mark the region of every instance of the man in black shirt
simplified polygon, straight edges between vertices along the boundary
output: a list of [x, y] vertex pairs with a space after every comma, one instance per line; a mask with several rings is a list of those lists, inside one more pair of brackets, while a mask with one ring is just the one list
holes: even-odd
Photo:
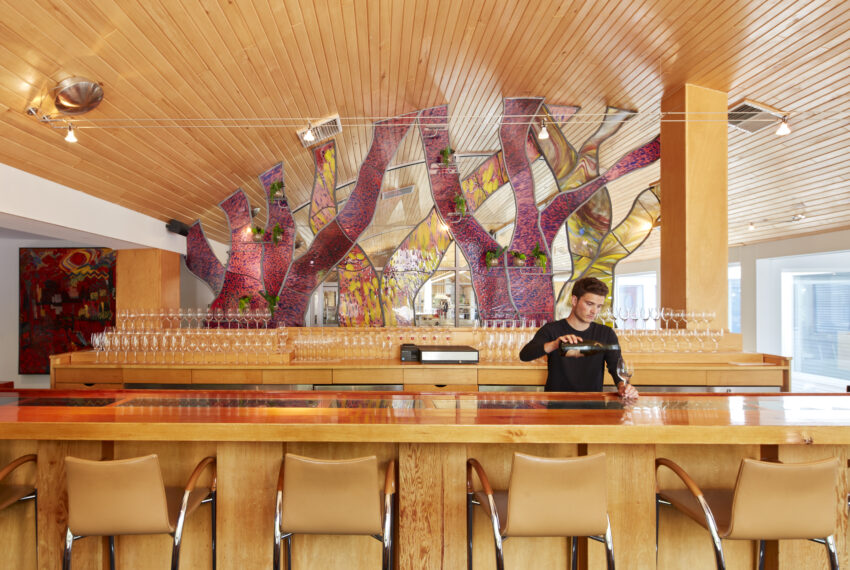
[[639, 394], [634, 386], [619, 379], [617, 375], [617, 365], [621, 351], [604, 351], [584, 356], [576, 351], [569, 351], [563, 356], [559, 348], [561, 341], [569, 344], [594, 340], [607, 345], [619, 343], [613, 328], [593, 322], [604, 303], [609, 288], [601, 281], [593, 277], [577, 280], [572, 291], [570, 315], [565, 319], [545, 324], [521, 350], [519, 358], [523, 361], [531, 361], [547, 354], [548, 376], [544, 391], [560, 391], [579, 392], [602, 391], [604, 369], [606, 365], [617, 386], [620, 396], [627, 399], [636, 399]]

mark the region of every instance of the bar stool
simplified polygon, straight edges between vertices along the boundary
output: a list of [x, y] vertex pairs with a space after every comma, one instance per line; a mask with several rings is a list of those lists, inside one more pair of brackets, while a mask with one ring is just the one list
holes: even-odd
[[20, 457], [14, 460], [0, 470], [0, 511], [1, 511], [17, 503], [29, 500], [33, 500], [35, 505], [36, 537], [36, 545], [38, 540], [37, 509], [37, 490], [34, 482], [31, 484], [12, 484], [3, 482], [7, 476], [21, 466], [27, 463], [37, 463], [37, 456], [34, 454], [29, 454]]
[[[182, 535], [185, 519], [203, 503], [210, 503], [212, 526], [212, 569], [216, 569], [216, 490], [215, 457], [206, 457], [196, 466], [185, 487], [166, 487], [163, 482], [158, 457], [156, 454], [129, 459], [106, 461], [95, 461], [71, 457], [65, 457], [68, 498], [68, 522], [63, 560], [63, 570], [70, 570], [73, 541], [86, 536], [109, 536], [110, 568], [115, 569], [114, 535], [168, 534], [173, 537], [171, 569], [178, 570]], [[212, 480], [209, 488], [195, 487], [199, 478], [206, 467], [212, 468]]]
[[671, 469], [685, 485], [687, 489], [657, 490], [657, 505], [672, 505], [708, 530], [712, 539], [718, 569], [726, 569], [721, 539], [759, 540], [759, 570], [764, 566], [765, 540], [806, 539], [826, 545], [831, 570], [838, 570], [838, 562], [833, 533], [836, 522], [835, 496], [838, 480], [839, 463], [837, 458], [797, 464], [785, 464], [747, 459], [742, 460], [734, 489], [707, 489], [703, 492], [680, 466], [667, 458], [657, 458], [656, 470], [662, 466]]
[[[473, 506], [479, 504], [490, 518], [495, 542], [497, 569], [504, 570], [503, 541], [510, 537], [572, 537], [571, 556], [573, 570], [577, 567], [577, 536], [585, 536], [605, 544], [607, 565], [610, 570], [615, 568], [612, 538], [607, 510], [606, 458], [604, 453], [572, 458], [546, 458], [514, 453], [508, 491], [493, 490], [483, 468], [475, 458], [467, 460], [467, 541], [468, 569], [472, 568]], [[483, 490], [475, 492], [472, 474], [475, 470]]]
[[292, 534], [352, 535], [369, 535], [383, 543], [382, 569], [387, 570], [392, 568], [394, 556], [393, 539], [394, 515], [394, 499], [396, 488], [395, 460], [389, 461], [384, 478], [383, 493], [383, 510], [380, 497], [376, 492], [379, 486], [378, 464], [375, 456], [344, 460], [327, 460], [304, 457], [287, 453], [281, 466], [277, 489], [274, 528], [273, 569], [279, 570], [281, 562], [281, 540], [286, 539], [287, 547], [286, 552], [287, 568], [291, 570]]

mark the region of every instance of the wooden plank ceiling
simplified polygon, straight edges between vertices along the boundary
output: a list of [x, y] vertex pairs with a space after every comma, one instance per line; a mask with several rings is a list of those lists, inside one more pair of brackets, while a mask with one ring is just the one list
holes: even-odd
[[[730, 103], [746, 96], [790, 113], [792, 134], [780, 139], [771, 128], [752, 135], [729, 128], [729, 244], [749, 243], [850, 227], [850, 120], [850, 57], [850, 2], [801, 0], [751, 1], [620, 0], [571, 2], [480, 0], [235, 0], [227, 1], [0, 0], [0, 161], [159, 219], [202, 220], [209, 237], [227, 243], [227, 222], [216, 204], [240, 186], [255, 206], [265, 204], [256, 176], [281, 160], [285, 165], [287, 195], [294, 208], [308, 201], [313, 177], [311, 154], [298, 141], [296, 132], [308, 119], [339, 113], [345, 129], [338, 139], [338, 181], [353, 181], [371, 140], [371, 120], [449, 103], [452, 143], [462, 154], [497, 150], [502, 97], [543, 96], [549, 104], [576, 104], [583, 109], [564, 130], [577, 148], [595, 129], [606, 104], [635, 110], [640, 113], [600, 149], [602, 168], [658, 132], [661, 94], [686, 82], [728, 92]], [[385, 187], [417, 186], [413, 193], [382, 202], [362, 243], [372, 255], [393, 248], [432, 206], [425, 168], [421, 164], [389, 173]], [[102, 82], [106, 99], [96, 110], [79, 119], [78, 144], [65, 143], [62, 132], [26, 115], [25, 110], [62, 79], [76, 75]], [[615, 220], [625, 215], [636, 195], [660, 176], [657, 165], [610, 184]], [[503, 227], [513, 216], [512, 194], [502, 189], [479, 213], [488, 227]], [[398, 164], [423, 160], [419, 139], [408, 135], [394, 162]], [[553, 185], [545, 168], [538, 168], [539, 195]], [[658, 256], [657, 234], [635, 257]], [[460, 169], [470, 172], [481, 159], [464, 158]], [[351, 187], [337, 193], [343, 200]]]

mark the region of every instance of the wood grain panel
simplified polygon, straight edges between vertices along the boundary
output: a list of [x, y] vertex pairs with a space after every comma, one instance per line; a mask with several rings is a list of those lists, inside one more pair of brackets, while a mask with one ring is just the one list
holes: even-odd
[[434, 569], [463, 567], [466, 556], [465, 535], [465, 469], [466, 453], [463, 445], [455, 444], [444, 445], [403, 443], [399, 445], [399, 481], [402, 492], [400, 496], [398, 541], [400, 553], [398, 568], [409, 568]]
[[[38, 441], [38, 475], [37, 486], [39, 491], [38, 502], [38, 565], [43, 568], [60, 568], [62, 564], [65, 534], [67, 526], [67, 495], [64, 462], [66, 456], [70, 456], [96, 460], [103, 459], [111, 451], [99, 441]], [[101, 569], [105, 553], [105, 540], [97, 537], [78, 540], [73, 546], [72, 567], [90, 570]]]
[[[655, 483], [651, 477], [634, 475], [650, 473], [654, 467], [655, 445], [632, 446], [616, 445], [587, 445], [587, 454], [602, 452], [606, 453], [608, 489], [608, 512], [613, 538], [614, 550], [618, 568], [641, 570], [655, 568], [656, 554], [653, 541], [655, 537], [654, 517], [655, 505]], [[600, 543], [588, 541], [588, 569], [606, 568], [604, 546]], [[628, 556], [616, 556], [618, 550], [628, 552]]]
[[540, 385], [545, 384], [547, 373], [546, 369], [513, 369], [479, 368], [478, 373], [478, 385]]
[[194, 369], [192, 372], [192, 383], [197, 384], [258, 384], [262, 382], [263, 376], [263, 371], [259, 369]]
[[262, 370], [262, 382], [265, 384], [328, 384], [332, 383], [333, 375], [332, 370], [319, 368], [313, 369], [300, 369], [279, 370]]
[[68, 383], [116, 383], [123, 382], [123, 370], [120, 368], [92, 368], [57, 368], [55, 371], [55, 381], [57, 384]]
[[474, 385], [478, 382], [478, 372], [474, 367], [466, 368], [459, 368], [452, 369], [444, 369], [436, 370], [425, 368], [416, 369], [404, 368], [402, 377], [405, 384], [437, 384], [446, 385], [450, 384], [467, 386]]
[[127, 367], [129, 368], [124, 369], [123, 377], [125, 383], [146, 383], [169, 384], [189, 384], [192, 380], [192, 370], [177, 368], [139, 369]]
[[253, 566], [271, 567], [272, 557], [272, 543], [276, 485], [283, 454], [284, 444], [276, 443], [255, 444], [237, 443], [219, 443], [216, 450], [218, 483], [218, 568], [236, 570]]
[[332, 371], [332, 382], [335, 384], [392, 384], [403, 383], [403, 376], [398, 370], [377, 368], [359, 368], [343, 369], [337, 368]]
[[[36, 516], [35, 502], [25, 500], [0, 511], [0, 549], [3, 553], [2, 563], [7, 567], [24, 570], [33, 570], [37, 569]], [[30, 453], [37, 453], [37, 443], [33, 441], [2, 441], [0, 445], [0, 468], [4, 467], [17, 458]], [[6, 484], [34, 484], [37, 479], [37, 464], [30, 463], [18, 468], [2, 482]]]
[[773, 370], [755, 369], [757, 370], [737, 371], [731, 371], [727, 370], [719, 371], [707, 371], [707, 384], [711, 386], [782, 386], [784, 377], [783, 370]]

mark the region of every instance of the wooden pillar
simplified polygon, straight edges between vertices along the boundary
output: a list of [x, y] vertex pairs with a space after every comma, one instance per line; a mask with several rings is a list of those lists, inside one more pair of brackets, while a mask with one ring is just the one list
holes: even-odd
[[665, 115], [661, 124], [661, 185], [663, 196], [661, 208], [662, 229], [661, 236], [661, 306], [692, 311], [714, 311], [717, 315], [711, 326], [718, 328], [727, 328], [728, 285], [727, 281], [728, 251], [727, 177], [728, 171], [727, 134], [727, 94], [695, 85], [686, 84], [680, 88], [664, 95], [660, 108]]
[[155, 249], [129, 249], [117, 251], [116, 266], [116, 310], [134, 309], [157, 309], [180, 308], [180, 257], [178, 253]]

